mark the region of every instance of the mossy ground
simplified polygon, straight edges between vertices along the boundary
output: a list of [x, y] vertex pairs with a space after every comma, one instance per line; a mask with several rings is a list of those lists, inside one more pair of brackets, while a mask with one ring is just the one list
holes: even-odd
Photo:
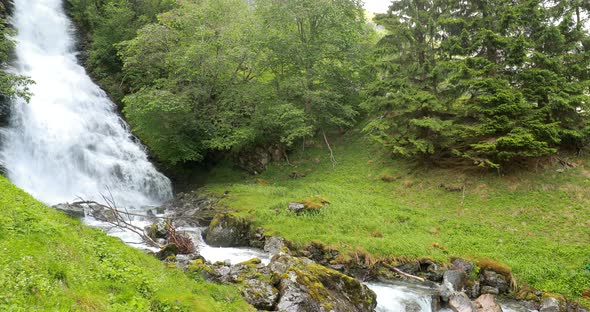
[[[284, 163], [274, 164], [261, 176], [253, 177], [225, 166], [218, 166], [208, 173], [207, 190], [217, 193], [230, 192], [223, 203], [238, 213], [252, 218], [256, 224], [299, 245], [303, 245], [311, 241], [319, 241], [349, 252], [361, 247], [378, 256], [430, 257], [438, 261], [448, 261], [450, 257], [457, 256], [475, 260], [489, 258], [510, 267], [519, 283], [525, 283], [537, 288], [579, 298], [584, 290], [590, 288], [590, 222], [590, 169], [583, 165], [584, 159], [574, 159], [580, 166], [562, 171], [560, 165], [550, 165], [534, 170], [507, 172], [504, 176], [484, 171], [467, 173], [456, 170], [430, 169], [387, 157], [355, 134], [335, 140], [332, 144], [338, 164], [333, 168], [326, 148], [318, 141], [315, 147], [296, 152], [290, 157], [291, 165]], [[318, 214], [299, 216], [287, 210], [289, 202], [315, 195], [320, 195], [330, 199], [331, 205], [327, 206]]]
[[192, 280], [179, 270], [166, 268], [161, 262], [139, 250], [130, 247], [98, 230], [91, 229], [55, 210], [48, 208], [11, 184], [5, 178], [0, 176], [0, 286], [0, 310], [5, 311], [248, 311], [253, 310], [243, 300], [236, 288], [211, 284], [201, 280]]

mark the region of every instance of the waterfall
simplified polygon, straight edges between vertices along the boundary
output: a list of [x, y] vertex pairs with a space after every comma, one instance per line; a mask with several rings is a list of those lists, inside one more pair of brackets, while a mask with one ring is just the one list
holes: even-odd
[[112, 197], [118, 205], [130, 208], [157, 205], [172, 196], [170, 180], [157, 171], [149, 161], [144, 147], [133, 137], [124, 121], [117, 115], [115, 106], [106, 95], [90, 78], [83, 67], [78, 64], [73, 37], [73, 28], [64, 11], [62, 0], [16, 0], [11, 22], [16, 29], [16, 61], [11, 70], [18, 74], [28, 76], [35, 82], [30, 88], [32, 95], [29, 104], [20, 98], [13, 102], [12, 113], [9, 127], [1, 130], [0, 164], [6, 168], [9, 179], [16, 185], [47, 204], [54, 204], [73, 201], [79, 198], [103, 201], [102, 196]]

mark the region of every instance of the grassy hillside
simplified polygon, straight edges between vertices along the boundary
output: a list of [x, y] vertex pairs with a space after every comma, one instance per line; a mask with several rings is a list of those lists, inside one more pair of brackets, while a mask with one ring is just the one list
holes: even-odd
[[[554, 165], [537, 170], [501, 176], [491, 173], [478, 172], [467, 174], [451, 170], [418, 168], [407, 163], [380, 156], [379, 152], [353, 136], [334, 143], [337, 166], [332, 168], [327, 149], [318, 141], [315, 148], [307, 149], [291, 157], [292, 166], [285, 164], [274, 165], [261, 176], [251, 177], [227, 168], [216, 168], [206, 186], [213, 192], [229, 191], [227, 205], [253, 218], [257, 224], [277, 233], [298, 244], [316, 240], [347, 250], [352, 250], [361, 247], [374, 254], [384, 256], [430, 257], [444, 262], [454, 255], [473, 259], [490, 258], [509, 266], [519, 281], [544, 290], [580, 297], [583, 290], [590, 287], [590, 171], [583, 165], [561, 172], [562, 166]], [[320, 194], [333, 203], [317, 215], [298, 216], [288, 211], [288, 202]], [[293, 171], [306, 176], [295, 180], [290, 177]], [[460, 187], [466, 184], [464, 197]]]
[[247, 311], [252, 310], [242, 299], [236, 289], [207, 283], [201, 280], [192, 280], [176, 269], [167, 269], [161, 262], [139, 250], [126, 246], [117, 239], [109, 237], [100, 231], [89, 229], [79, 222], [41, 204], [0, 176], [0, 286], [0, 310], [5, 311]]

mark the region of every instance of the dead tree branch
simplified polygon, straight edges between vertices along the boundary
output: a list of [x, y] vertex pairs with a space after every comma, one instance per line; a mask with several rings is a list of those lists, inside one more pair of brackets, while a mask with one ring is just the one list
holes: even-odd
[[143, 229], [131, 223], [131, 216], [141, 216], [143, 215], [129, 213], [128, 211], [122, 211], [116, 208], [114, 200], [102, 196], [106, 204], [102, 204], [95, 201], [82, 200], [69, 204], [83, 209], [86, 208], [92, 216], [98, 220], [109, 224], [115, 227], [133, 232], [141, 238], [147, 245], [161, 249], [163, 246], [156, 242], [146, 234]]
[[325, 142], [329, 150], [330, 154], [330, 159], [332, 163], [333, 167], [334, 169], [337, 163], [336, 158], [335, 160], [334, 154], [329, 142], [325, 133], [323, 129], [322, 130], [322, 134]]

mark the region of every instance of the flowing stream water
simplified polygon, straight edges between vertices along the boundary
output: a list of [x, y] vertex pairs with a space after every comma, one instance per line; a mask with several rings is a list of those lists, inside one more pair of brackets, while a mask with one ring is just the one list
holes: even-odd
[[[83, 67], [78, 64], [74, 43], [73, 28], [64, 11], [62, 0], [16, 0], [11, 22], [19, 32], [14, 38], [16, 42], [16, 61], [11, 71], [27, 76], [36, 82], [30, 88], [32, 95], [29, 104], [21, 99], [13, 101], [10, 127], [1, 131], [0, 162], [7, 170], [8, 176], [13, 183], [47, 204], [56, 204], [80, 199], [102, 201], [104, 195], [114, 200], [118, 206], [130, 209], [141, 209], [147, 206], [155, 206], [172, 197], [172, 192], [170, 180], [157, 171], [149, 161], [145, 149], [132, 135], [124, 121], [118, 116], [115, 106], [108, 97], [89, 77]], [[378, 311], [405, 311], [409, 303], [421, 311], [430, 312], [432, 290], [408, 284], [368, 284], [378, 295]], [[270, 260], [268, 255], [258, 250], [247, 248], [214, 248], [206, 245], [201, 238], [200, 229], [184, 229], [194, 236], [200, 254], [210, 261], [228, 261], [236, 263], [258, 256], [267, 264]], [[110, 232], [128, 242], [136, 240], [130, 232]], [[101, 226], [100, 222], [90, 219], [85, 221], [95, 226]], [[144, 225], [142, 220], [135, 220], [136, 225]]]

